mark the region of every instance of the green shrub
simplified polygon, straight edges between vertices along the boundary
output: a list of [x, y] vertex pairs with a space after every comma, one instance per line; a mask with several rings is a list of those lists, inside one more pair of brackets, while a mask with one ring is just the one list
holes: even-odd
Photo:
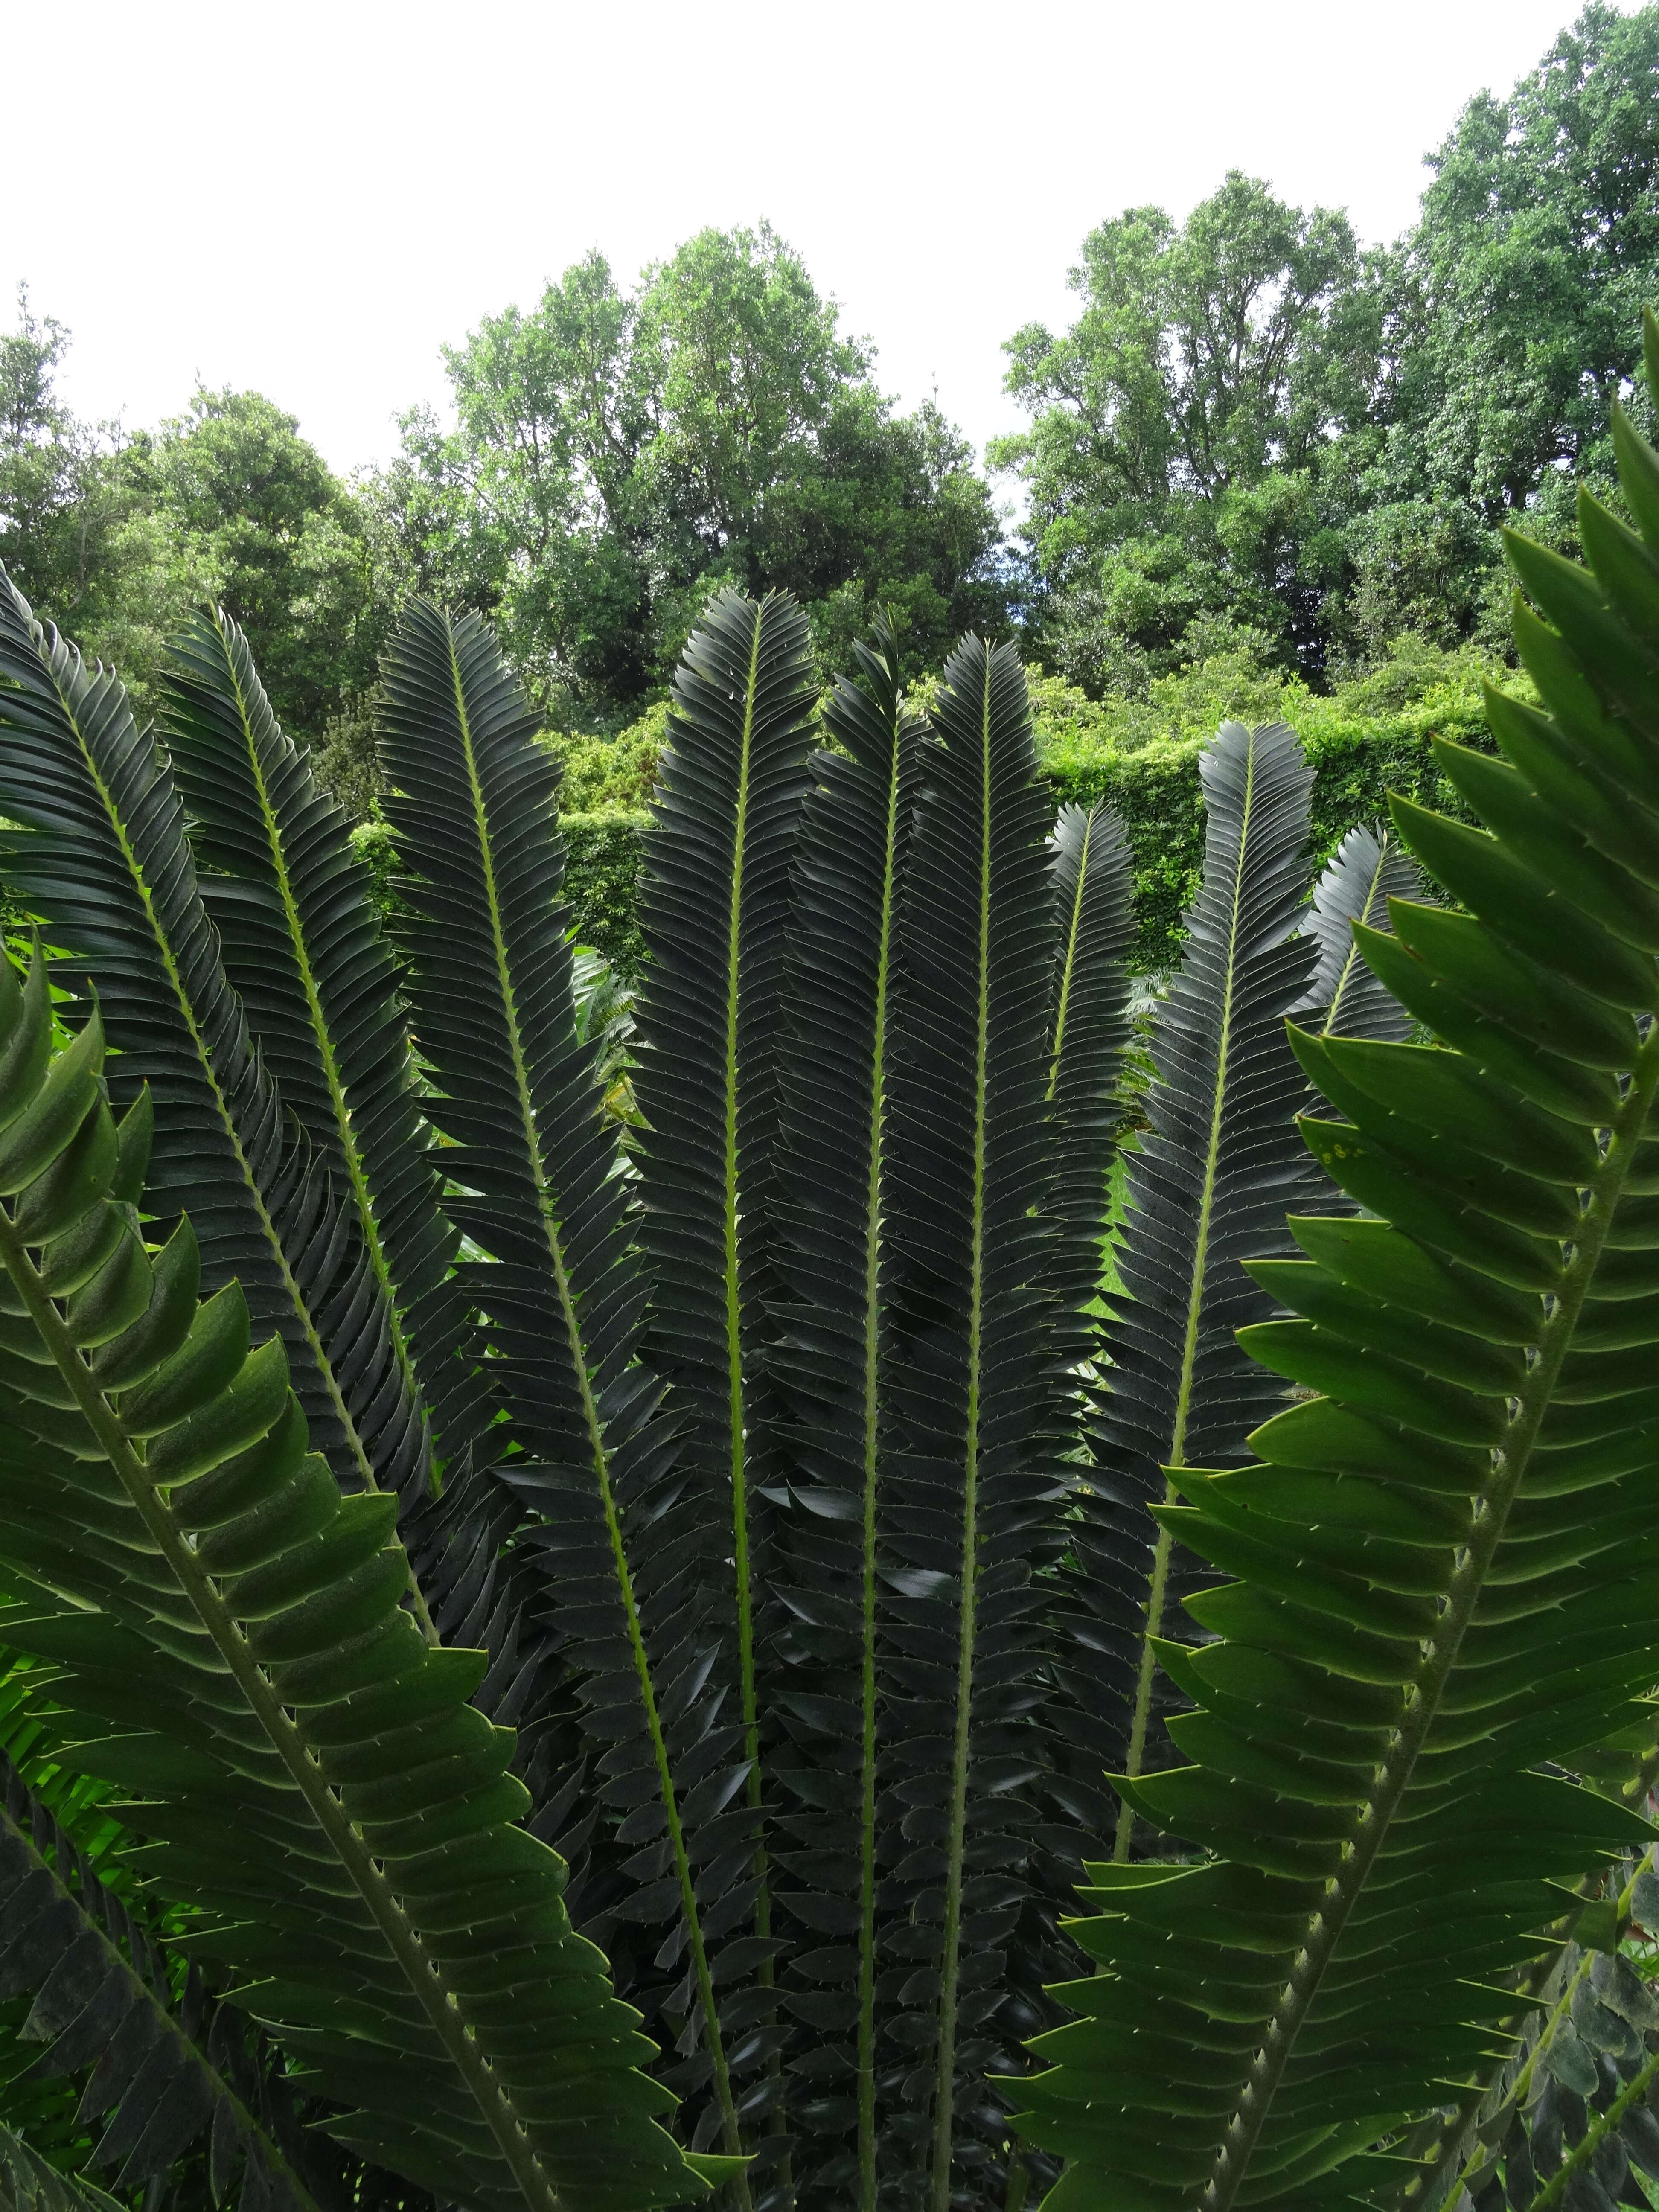
[[[1323, 696], [1240, 653], [1223, 653], [1153, 684], [1146, 700], [1095, 700], [1057, 678], [1032, 673], [1029, 679], [1039, 763], [1061, 803], [1109, 802], [1126, 823], [1134, 860], [1137, 967], [1144, 972], [1167, 968], [1177, 955], [1182, 915], [1196, 890], [1205, 833], [1198, 756], [1223, 720], [1285, 720], [1296, 730], [1315, 769], [1312, 818], [1315, 859], [1323, 862], [1355, 823], [1386, 816], [1388, 793], [1399, 790], [1439, 811], [1462, 814], [1461, 802], [1433, 762], [1434, 738], [1486, 748], [1477, 657], [1402, 638], [1386, 663]], [[573, 736], [548, 741], [565, 768], [562, 795], [568, 832], [568, 895], [579, 940], [602, 951], [624, 981], [635, 980], [642, 951], [635, 920], [640, 830], [656, 775], [667, 710], [660, 702], [615, 739]]]
[[640, 873], [641, 834], [647, 819], [646, 812], [611, 806], [588, 811], [572, 811], [561, 817], [566, 847], [566, 892], [578, 941], [601, 952], [623, 981], [636, 979], [644, 953], [636, 916]]
[[589, 734], [550, 735], [544, 741], [562, 765], [561, 805], [565, 812], [582, 815], [621, 810], [636, 811], [647, 805], [657, 781], [658, 767], [666, 731], [667, 702], [665, 698], [647, 709], [641, 717], [613, 738]]

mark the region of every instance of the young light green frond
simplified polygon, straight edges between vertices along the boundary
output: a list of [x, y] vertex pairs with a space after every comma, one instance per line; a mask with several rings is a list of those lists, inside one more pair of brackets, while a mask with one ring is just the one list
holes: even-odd
[[90, 2072], [76, 2118], [94, 2132], [88, 2162], [122, 2193], [165, 2178], [177, 2160], [207, 2133], [213, 2195], [222, 2203], [234, 2178], [245, 2212], [264, 2204], [276, 2212], [319, 2212], [305, 2169], [306, 2145], [286, 2091], [267, 2055], [249, 2046], [250, 2024], [231, 2008], [209, 2000], [193, 1968], [175, 2004], [166, 1960], [134, 1917], [130, 1901], [119, 1899], [3, 1753], [0, 1751], [0, 1999], [32, 1999], [19, 2033], [39, 2049], [30, 2073], [42, 2081]]
[[[538, 719], [483, 624], [415, 602], [386, 659], [379, 737], [391, 820], [405, 869], [409, 998], [434, 1090], [428, 1109], [452, 1143], [442, 1157], [457, 1192], [451, 1205], [482, 1261], [467, 1269], [515, 1451], [497, 1470], [531, 1517], [515, 1529], [515, 1553], [535, 1566], [536, 1598], [578, 1680], [587, 1723], [580, 1743], [614, 1813], [628, 1821], [625, 1847], [601, 1834], [588, 1911], [614, 1911], [620, 1873], [628, 1916], [673, 1937], [685, 1967], [660, 1995], [670, 2012], [694, 2014], [696, 2046], [676, 2086], [711, 2103], [727, 2154], [744, 2148], [693, 1865], [703, 1825], [685, 1813], [687, 1765], [707, 1784], [712, 1713], [684, 1689], [701, 1662], [698, 1644], [675, 1629], [688, 1595], [672, 1556], [690, 1532], [675, 1481], [673, 1440], [658, 1413], [662, 1388], [638, 1360], [646, 1285], [634, 1250], [630, 1182], [620, 1170], [617, 1121], [604, 1111], [594, 1050], [579, 1039], [556, 805], [558, 764], [536, 738]], [[740, 1752], [727, 1746], [724, 1759], [741, 1784]]]
[[1053, 973], [1058, 937], [1048, 836], [1023, 674], [1013, 651], [969, 640], [948, 661], [918, 769], [921, 788], [905, 872], [900, 941], [904, 1051], [892, 1070], [890, 1232], [895, 1265], [895, 1340], [886, 1378], [892, 1425], [884, 1762], [908, 1846], [895, 1871], [891, 1954], [904, 2011], [892, 2023], [891, 2155], [926, 2176], [929, 2212], [945, 2212], [965, 2171], [994, 2176], [1005, 2160], [1006, 2124], [983, 2076], [1013, 2058], [1004, 1966], [1026, 1891], [1030, 1805], [1022, 1784], [1042, 1764], [1031, 1723], [1032, 1687], [1042, 1659], [1037, 1574], [1058, 1550], [1048, 1124], [1051, 1049], [1048, 996], [1030, 979]]
[[[778, 1481], [768, 1361], [778, 1286], [766, 1234], [779, 1104], [776, 1067], [789, 885], [811, 738], [811, 661], [805, 617], [785, 594], [752, 602], [728, 591], [713, 600], [678, 670], [653, 826], [648, 834], [640, 922], [649, 955], [637, 1017], [641, 1243], [652, 1275], [647, 1357], [669, 1383], [683, 1436], [678, 1472], [688, 1515], [686, 1539], [663, 1565], [684, 1581], [682, 1631], [713, 1704], [722, 1697], [748, 1776], [743, 1797], [729, 1814], [708, 1893], [750, 1899], [758, 1980], [769, 1984], [775, 1943], [761, 1816], [763, 1800], [761, 1680], [764, 1576], [774, 1553], [766, 1489]], [[763, 2036], [772, 2087], [757, 2092], [762, 2106], [781, 2092], [775, 2041]]]
[[[1226, 723], [1200, 760], [1208, 811], [1203, 885], [1189, 915], [1188, 950], [1152, 1032], [1156, 1078], [1146, 1100], [1152, 1127], [1127, 1164], [1126, 1223], [1117, 1256], [1125, 1291], [1103, 1335], [1109, 1370], [1092, 1431], [1093, 1468], [1078, 1499], [1074, 1568], [1063, 1576], [1061, 1669], [1078, 1717], [1067, 1729], [1087, 1776], [1166, 1765], [1163, 1689], [1152, 1653], [1190, 1582], [1190, 1564], [1152, 1512], [1170, 1493], [1165, 1468], [1235, 1458], [1250, 1425], [1271, 1411], [1279, 1390], [1238, 1348], [1235, 1330], [1274, 1310], [1240, 1269], [1243, 1258], [1285, 1246], [1284, 1212], [1310, 1186], [1304, 1153], [1293, 1125], [1306, 1085], [1283, 1036], [1283, 1015], [1305, 992], [1317, 948], [1302, 931], [1310, 771], [1290, 729]], [[1128, 1856], [1135, 1818], [1127, 1799], [1116, 1808], [1115, 1850]]]
[[0, 577], [0, 811], [23, 827], [0, 838], [0, 872], [11, 896], [42, 921], [50, 939], [79, 956], [64, 975], [95, 987], [123, 1097], [148, 1082], [156, 1106], [157, 1142], [147, 1200], [163, 1224], [191, 1215], [210, 1285], [240, 1282], [259, 1327], [281, 1333], [313, 1436], [343, 1486], [424, 1492], [421, 1407], [397, 1367], [391, 1304], [376, 1280], [349, 1206], [332, 1193], [323, 1164], [292, 1132], [281, 1094], [252, 1038], [201, 899], [171, 766], [149, 732], [137, 729], [121, 686], [107, 673], [88, 673], [74, 647], [36, 623], [14, 585]]
[[0, 967], [0, 1417], [18, 1444], [0, 1466], [0, 1642], [51, 1663], [53, 1700], [78, 1720], [64, 1760], [117, 1788], [117, 1813], [162, 1893], [188, 1911], [191, 1954], [228, 1973], [328, 2105], [336, 2140], [444, 2198], [503, 2212], [632, 2212], [702, 2195], [707, 2188], [657, 2122], [673, 2100], [635, 2069], [652, 2050], [612, 1994], [603, 1956], [570, 1928], [562, 1862], [518, 1824], [530, 1801], [510, 1770], [514, 1740], [466, 1703], [487, 1664], [483, 1653], [432, 1649], [399, 1605], [410, 1579], [391, 1498], [341, 1493], [308, 1438], [278, 1337], [252, 1346], [248, 1305], [235, 1284], [200, 1303], [198, 1246], [185, 1221], [157, 1255], [145, 1248], [102, 1088], [98, 1016], [64, 1051], [52, 1053], [45, 967], [38, 959], [27, 990]]
[[[790, 1901], [808, 1951], [827, 1933], [848, 1936], [855, 1953], [843, 2033], [823, 2039], [840, 2063], [828, 2083], [821, 2058], [807, 2060], [794, 2101], [818, 2153], [801, 2183], [804, 2202], [876, 2212], [879, 2186], [878, 1948], [879, 1629], [890, 1433], [884, 1370], [891, 1352], [887, 1301], [891, 1268], [883, 1218], [891, 1197], [888, 1128], [898, 988], [898, 916], [914, 809], [921, 729], [904, 705], [891, 634], [878, 625], [873, 647], [855, 648], [860, 682], [842, 678], [824, 706], [824, 727], [841, 750], [819, 753], [801, 825], [784, 994], [776, 1199], [777, 1269], [783, 1286], [773, 1370], [787, 1415], [779, 1431], [795, 1507], [781, 1528], [781, 1583], [793, 1628], [782, 1644], [787, 1668], [779, 1692], [792, 1710], [795, 1755], [783, 1781], [797, 1807], [781, 1822], [811, 1884]], [[790, 1976], [791, 1997], [811, 2006], [817, 1993], [809, 1977]]]
[[[274, 716], [240, 629], [222, 609], [193, 617], [168, 647], [162, 726], [199, 863], [198, 890], [216, 930], [228, 979], [241, 1000], [263, 1057], [342, 1198], [349, 1195], [372, 1272], [389, 1296], [395, 1358], [432, 1411], [439, 1453], [461, 1473], [483, 1417], [482, 1386], [459, 1351], [467, 1316], [448, 1275], [459, 1239], [437, 1203], [438, 1179], [415, 1085], [396, 964], [370, 895], [370, 871], [352, 848], [345, 817], [314, 781], [307, 755], [289, 739]], [[423, 1431], [414, 1430], [410, 1449], [424, 1449]]]
[[1437, 744], [1439, 763], [1484, 830], [1395, 800], [1396, 827], [1461, 910], [1395, 901], [1393, 937], [1360, 932], [1367, 958], [1442, 1042], [1425, 1047], [1291, 1032], [1298, 1057], [1340, 1117], [1303, 1122], [1314, 1156], [1370, 1218], [1295, 1221], [1303, 1261], [1256, 1263], [1261, 1286], [1297, 1317], [1248, 1329], [1252, 1353], [1305, 1394], [1255, 1432], [1255, 1463], [1224, 1473], [1178, 1468], [1162, 1522], [1225, 1578], [1188, 1601], [1209, 1644], [1162, 1643], [1158, 1659], [1192, 1705], [1170, 1725], [1186, 1765], [1120, 1785], [1139, 1814], [1215, 1855], [1188, 1865], [1101, 1868], [1079, 1938], [1104, 1971], [1064, 1992], [1081, 2018], [1043, 2042], [1055, 2070], [1030, 2085], [1030, 2128], [1072, 2160], [1054, 2208], [1328, 2208], [1391, 2180], [1375, 2146], [1490, 2066], [1565, 1884], [1653, 1837], [1647, 1820], [1575, 1777], [1619, 1731], [1652, 1731], [1646, 1697], [1659, 1669], [1659, 1490], [1652, 1479], [1659, 1332], [1659, 549], [1583, 500], [1585, 570], [1517, 538], [1510, 556], [1541, 615], [1518, 625], [1543, 708], [1491, 700], [1500, 759]]

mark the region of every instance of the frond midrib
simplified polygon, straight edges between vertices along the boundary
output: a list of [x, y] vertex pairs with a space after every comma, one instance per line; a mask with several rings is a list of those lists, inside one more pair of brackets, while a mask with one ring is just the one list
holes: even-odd
[[48, 1866], [34, 1838], [16, 1822], [4, 1800], [0, 1796], [0, 1822], [50, 1881], [54, 1897], [76, 1914], [84, 1931], [92, 1935], [101, 1948], [108, 1965], [120, 1974], [132, 2005], [143, 2005], [173, 2042], [182, 2057], [208, 2078], [217, 2106], [230, 2112], [243, 2142], [257, 2141], [273, 2169], [280, 2172], [301, 2212], [321, 2212], [308, 2187], [212, 2058], [210, 2052], [186, 2033], [179, 2021], [157, 1998], [110, 1936], [64, 1882], [60, 1869]]
[[1334, 1030], [1345, 994], [1351, 980], [1363, 961], [1354, 929], [1358, 926], [1369, 926], [1383, 877], [1384, 866], [1389, 851], [1389, 838], [1386, 833], [1378, 838], [1378, 859], [1369, 884], [1359, 915], [1351, 920], [1349, 942], [1325, 1018], [1321, 1034], [1331, 1034]]
[[895, 730], [889, 788], [875, 1001], [865, 1279], [865, 1469], [861, 1569], [861, 1688], [860, 1899], [858, 2044], [859, 2150], [862, 2212], [874, 2212], [877, 2198], [874, 2089], [874, 2002], [876, 1917], [877, 1702], [876, 1640], [878, 1593], [877, 1550], [879, 1438], [880, 1262], [883, 1237], [881, 1203], [884, 1157], [887, 1017], [894, 911], [902, 748]]
[[1097, 817], [1092, 807], [1086, 815], [1078, 860], [1077, 883], [1072, 902], [1058, 994], [1049, 1079], [1045, 1102], [1052, 1105], [1056, 1096], [1063, 1060], [1066, 1030], [1075, 968], [1079, 935], [1086, 897], [1089, 856]]
[[[214, 629], [224, 650], [224, 664], [233, 689], [270, 860], [282, 902], [289, 938], [318, 1048], [334, 1120], [372, 1272], [385, 1294], [385, 1307], [396, 1359], [407, 1387], [419, 1401], [422, 1395], [380, 1234], [378, 1214], [356, 1130], [331, 1027], [325, 1012], [282, 834], [243, 687], [216, 609]], [[430, 1477], [436, 1495], [436, 1470]]]
[[[351, 1449], [366, 1488], [376, 1492], [380, 1487], [366, 1447], [349, 1410], [252, 1168], [216, 1072], [169, 939], [155, 910], [153, 896], [116, 804], [84, 738], [74, 704], [52, 672], [54, 690], [139, 899], [173, 998], [194, 1050], [196, 1064], [212, 1096], [216, 1115], [232, 1152], [245, 1189], [254, 1208], [264, 1239]], [[417, 1620], [428, 1642], [436, 1644], [436, 1633], [411, 1570], [410, 1593]]]
[[[748, 1771], [745, 1788], [748, 1804], [757, 1814], [763, 1803], [749, 1534], [739, 1252], [738, 1036], [741, 989], [742, 900], [763, 606], [752, 610], [740, 745], [729, 902], [723, 1056], [722, 1255], [740, 1706]], [[754, 1931], [765, 1942], [771, 1934], [768, 1856], [763, 1837], [757, 1842], [753, 1864], [757, 1884]], [[769, 1958], [760, 1966], [760, 1981], [769, 1986], [773, 1970]]]

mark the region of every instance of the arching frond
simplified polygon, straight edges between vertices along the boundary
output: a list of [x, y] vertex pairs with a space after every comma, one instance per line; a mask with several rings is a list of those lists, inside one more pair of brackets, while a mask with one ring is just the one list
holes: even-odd
[[117, 1786], [122, 1825], [144, 1841], [144, 1868], [189, 1915], [191, 1954], [222, 1963], [336, 2114], [337, 2139], [442, 2197], [480, 2206], [629, 2212], [706, 2191], [657, 2121], [673, 2101], [635, 2069], [651, 2050], [612, 1993], [602, 1955], [573, 1932], [562, 1904], [563, 1863], [517, 1824], [529, 1800], [509, 1771], [514, 1739], [468, 1705], [484, 1655], [431, 1649], [399, 1605], [410, 1576], [390, 1497], [341, 1492], [308, 1439], [279, 1337], [252, 1346], [249, 1307], [234, 1284], [200, 1303], [198, 1247], [187, 1221], [153, 1255], [142, 1240], [123, 1153], [102, 1095], [102, 1025], [95, 1011], [67, 1049], [53, 1052], [46, 968], [38, 957], [26, 990], [0, 966], [0, 1414], [15, 1444], [0, 1469], [0, 1640], [52, 1663], [53, 1701], [80, 1723], [64, 1762]]

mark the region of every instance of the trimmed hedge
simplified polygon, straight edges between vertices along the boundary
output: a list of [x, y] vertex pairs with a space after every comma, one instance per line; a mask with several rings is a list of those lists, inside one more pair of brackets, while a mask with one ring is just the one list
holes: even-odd
[[[1134, 962], [1142, 973], [1164, 968], [1176, 957], [1181, 939], [1181, 917], [1196, 891], [1202, 860], [1204, 821], [1198, 762], [1206, 738], [1154, 738], [1133, 753], [1116, 753], [1081, 741], [1042, 747], [1042, 766], [1054, 785], [1057, 801], [1091, 805], [1103, 799], [1122, 817], [1133, 853], [1138, 928]], [[1431, 697], [1385, 721], [1342, 714], [1338, 702], [1306, 695], [1283, 714], [1300, 737], [1314, 769], [1310, 851], [1315, 866], [1322, 866], [1349, 830], [1358, 823], [1387, 817], [1389, 793], [1400, 792], [1459, 818], [1469, 818], [1462, 803], [1434, 761], [1430, 742], [1437, 735], [1484, 750], [1492, 748], [1476, 702]]]
[[[1030, 688], [1039, 758], [1059, 803], [1108, 801], [1123, 818], [1133, 854], [1139, 927], [1134, 962], [1142, 974], [1168, 967], [1179, 951], [1182, 915], [1197, 888], [1205, 830], [1197, 757], [1218, 721], [1227, 713], [1251, 720], [1281, 718], [1298, 732], [1314, 768], [1311, 860], [1321, 866], [1354, 824], [1386, 817], [1388, 793], [1398, 790], [1465, 819], [1468, 814], [1431, 757], [1434, 736], [1490, 750], [1481, 708], [1478, 667], [1442, 655], [1443, 666], [1419, 697], [1398, 704], [1374, 681], [1363, 681], [1324, 697], [1277, 678], [1235, 677], [1224, 664], [1211, 664], [1162, 687], [1151, 706], [1091, 702], [1054, 679], [1035, 675]], [[617, 739], [551, 739], [565, 764], [567, 794], [585, 803], [562, 817], [567, 844], [567, 892], [579, 941], [602, 951], [624, 981], [636, 980], [643, 953], [636, 913], [643, 811], [665, 727], [665, 709], [660, 703]], [[356, 832], [356, 845], [374, 868], [384, 905], [395, 907], [395, 858], [385, 825], [372, 822]], [[1148, 732], [1159, 713], [1165, 721], [1162, 734]]]
[[579, 941], [601, 952], [624, 981], [635, 981], [644, 957], [636, 917], [642, 830], [649, 817], [642, 811], [611, 808], [563, 815], [561, 819], [566, 843], [566, 889]]
[[[1205, 828], [1197, 759], [1206, 738], [1198, 735], [1152, 739], [1133, 752], [1121, 752], [1082, 735], [1055, 737], [1045, 726], [1038, 704], [1037, 732], [1041, 762], [1054, 787], [1056, 803], [1108, 801], [1123, 817], [1133, 854], [1139, 927], [1134, 957], [1140, 973], [1167, 967], [1179, 951], [1182, 915], [1197, 888]], [[1341, 712], [1342, 702], [1304, 694], [1284, 714], [1301, 737], [1314, 767], [1312, 859], [1321, 866], [1357, 823], [1386, 817], [1388, 793], [1397, 790], [1463, 818], [1467, 811], [1433, 760], [1430, 741], [1436, 735], [1490, 750], [1476, 696], [1462, 691], [1429, 697], [1385, 719]], [[611, 809], [566, 816], [568, 891], [580, 939], [605, 952], [628, 980], [635, 977], [641, 950], [636, 919], [640, 813]]]
[[[636, 975], [644, 954], [635, 918], [641, 832], [647, 817], [644, 811], [615, 807], [563, 814], [561, 820], [566, 847], [566, 890], [580, 942], [602, 952], [620, 975], [631, 981]], [[373, 819], [353, 830], [352, 845], [373, 872], [374, 899], [383, 915], [394, 918], [403, 908], [398, 890], [398, 857], [389, 826]]]

